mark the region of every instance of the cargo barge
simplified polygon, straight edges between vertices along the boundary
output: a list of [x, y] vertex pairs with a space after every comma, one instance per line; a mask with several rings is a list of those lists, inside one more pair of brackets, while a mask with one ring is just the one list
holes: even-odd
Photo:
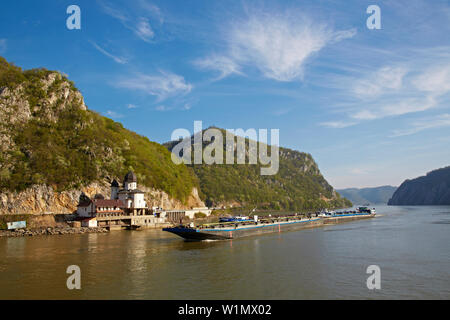
[[228, 222], [202, 225], [197, 227], [181, 225], [169, 228], [164, 228], [163, 230], [177, 235], [189, 241], [216, 240], [227, 240], [256, 235], [288, 231], [292, 231], [322, 226], [328, 224], [336, 224], [355, 220], [371, 218], [375, 216], [375, 212], [336, 213], [324, 216], [317, 214], [313, 217], [294, 216], [259, 219], [255, 216], [254, 221], [232, 222]]

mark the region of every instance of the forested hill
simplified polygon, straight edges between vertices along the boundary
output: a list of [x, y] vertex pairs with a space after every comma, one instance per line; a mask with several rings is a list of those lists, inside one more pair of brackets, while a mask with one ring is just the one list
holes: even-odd
[[438, 169], [430, 172], [426, 175], [412, 180], [406, 180], [397, 190], [389, 201], [388, 205], [450, 205], [450, 166], [444, 168]]
[[107, 180], [113, 177], [123, 177], [128, 170], [135, 170], [141, 185], [164, 191], [172, 197], [184, 201], [198, 183], [195, 175], [189, 167], [175, 165], [171, 160], [170, 152], [163, 146], [126, 129], [120, 124], [87, 109], [82, 96], [72, 82], [58, 72], [43, 69], [23, 70], [0, 57], [0, 192], [22, 191], [35, 185], [49, 185], [60, 191], [79, 188], [93, 182]]
[[356, 205], [373, 204], [387, 204], [392, 195], [396, 191], [397, 187], [389, 186], [379, 186], [381, 187], [365, 188], [353, 188], [343, 189], [337, 190], [342, 196], [347, 198], [351, 201]]
[[[274, 175], [260, 175], [261, 163], [252, 165], [246, 164], [226, 164], [225, 157], [226, 144], [224, 139], [223, 147], [224, 153], [224, 164], [200, 165], [191, 165], [199, 179], [202, 192], [205, 196], [206, 203], [210, 205], [217, 205], [231, 203], [235, 203], [243, 205], [254, 205], [262, 208], [280, 210], [304, 210], [324, 208], [334, 208], [351, 206], [351, 202], [341, 197], [325, 179], [320, 172], [318, 166], [310, 154], [284, 148], [280, 148], [279, 172]], [[180, 141], [172, 141], [164, 144], [171, 151]], [[246, 154], [246, 163], [248, 163], [248, 156], [249, 138], [245, 142]], [[225, 138], [226, 133], [225, 129], [219, 129]], [[203, 149], [209, 144], [203, 141]], [[190, 140], [194, 143], [194, 136]]]

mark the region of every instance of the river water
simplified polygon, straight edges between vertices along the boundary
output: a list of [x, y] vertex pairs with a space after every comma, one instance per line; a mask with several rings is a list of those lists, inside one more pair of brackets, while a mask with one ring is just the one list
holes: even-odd
[[[0, 239], [0, 299], [450, 299], [450, 207], [387, 207], [377, 207], [378, 216], [373, 219], [352, 222], [313, 229], [243, 238], [231, 241], [201, 242], [186, 242], [172, 234], [154, 230], [136, 231], [119, 231], [108, 234], [91, 234]], [[66, 270], [69, 265], [78, 265], [81, 270], [81, 290], [68, 290], [66, 286], [67, 277]], [[381, 271], [381, 290], [368, 290], [366, 283], [369, 276], [366, 272], [369, 265], [378, 265]]]

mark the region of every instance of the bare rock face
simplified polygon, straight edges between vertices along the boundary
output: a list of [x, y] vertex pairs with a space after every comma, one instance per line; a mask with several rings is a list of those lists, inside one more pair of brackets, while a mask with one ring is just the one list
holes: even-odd
[[27, 87], [28, 83], [19, 84], [14, 89], [7, 87], [0, 88], [0, 151], [4, 157], [2, 162], [10, 165], [6, 165], [1, 169], [10, 169], [11, 164], [9, 160], [9, 155], [7, 151], [13, 151], [18, 149], [14, 141], [13, 136], [15, 128], [25, 125], [34, 118], [52, 122], [58, 121], [59, 113], [69, 105], [76, 105], [82, 110], [87, 110], [82, 94], [72, 86], [67, 79], [57, 72], [50, 72], [45, 78], [38, 80], [38, 84], [34, 84], [42, 89], [45, 93], [45, 97], [38, 99], [35, 105], [30, 105], [29, 99], [30, 95], [27, 91]]
[[63, 78], [61, 74], [56, 72], [52, 72], [45, 79], [41, 80], [42, 85], [44, 90], [49, 93], [49, 98], [45, 102], [50, 105], [54, 105], [58, 99], [62, 99], [61, 104], [60, 110], [65, 108], [69, 104], [74, 103], [79, 104], [80, 109], [85, 110], [87, 109], [82, 94], [78, 90], [74, 90], [71, 86], [69, 82]]
[[27, 100], [22, 98], [25, 89], [20, 85], [13, 91], [6, 87], [0, 91], [0, 151], [4, 154], [7, 150], [11, 150], [14, 146], [14, 142], [11, 136], [10, 127], [14, 127], [19, 123], [26, 123], [31, 117], [31, 112], [29, 104]]
[[[25, 99], [23, 99], [24, 89], [22, 85], [19, 85], [15, 90], [11, 90], [7, 87], [3, 88], [0, 92], [0, 113], [2, 116], [2, 120], [3, 125], [7, 121], [12, 124], [15, 124], [19, 122], [23, 123], [27, 121], [31, 118], [31, 114], [29, 102]], [[11, 105], [14, 108], [10, 108]]]
[[27, 97], [27, 93], [23, 84], [18, 85], [14, 90], [7, 87], [0, 89], [0, 107], [1, 123], [5, 124], [14, 125], [18, 123], [24, 123], [31, 119], [33, 112], [40, 111], [41, 117], [46, 116], [51, 121], [56, 121], [58, 118], [58, 113], [66, 108], [70, 104], [78, 105], [81, 110], [87, 110], [82, 94], [79, 91], [72, 87], [68, 80], [63, 78], [62, 75], [56, 72], [51, 72], [43, 79], [41, 79], [39, 85], [42, 91], [46, 93], [46, 97], [39, 99], [35, 106], [31, 106]]
[[78, 201], [78, 199], [82, 191], [87, 191], [94, 188], [90, 186], [78, 191], [74, 190], [61, 192], [56, 192], [51, 186], [43, 185], [36, 185], [31, 188], [25, 190], [21, 192], [16, 192], [0, 193], [0, 214], [32, 214], [55, 213], [72, 213], [76, 208]]
[[139, 189], [145, 192], [145, 197], [148, 207], [152, 208], [151, 207], [155, 206], [170, 210], [177, 209], [189, 209], [195, 207], [201, 207], [205, 206], [204, 202], [200, 198], [198, 194], [198, 190], [195, 188], [193, 188], [191, 193], [188, 198], [185, 205], [179, 200], [170, 197], [166, 192], [159, 190], [142, 186], [139, 186]]
[[[51, 186], [43, 185], [36, 185], [22, 192], [14, 192], [0, 193], [0, 214], [31, 214], [38, 215], [47, 213], [60, 214], [67, 214], [72, 213], [76, 210], [80, 194], [84, 193], [92, 198], [96, 194], [101, 194], [108, 198], [110, 197], [110, 190], [109, 183], [94, 183], [84, 187], [79, 190], [72, 190], [60, 192], [55, 191]], [[156, 206], [162, 207], [165, 209], [188, 209], [194, 207], [203, 207], [205, 203], [198, 197], [198, 192], [195, 187], [188, 199], [187, 204], [184, 204], [179, 200], [171, 198], [168, 194], [163, 191], [149, 188], [143, 186], [139, 188], [145, 192], [145, 198], [149, 207]]]

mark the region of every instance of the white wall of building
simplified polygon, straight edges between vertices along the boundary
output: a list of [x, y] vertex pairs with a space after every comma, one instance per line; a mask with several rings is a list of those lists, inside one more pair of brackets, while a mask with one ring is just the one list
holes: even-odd
[[213, 210], [206, 207], [201, 207], [203, 208], [195, 208], [188, 210], [170, 210], [161, 212], [160, 217], [165, 217], [167, 216], [167, 212], [184, 212], [186, 217], [190, 217], [188, 218], [193, 219], [195, 218], [195, 213], [196, 213], [200, 212], [205, 214], [206, 216], [210, 216]]
[[82, 217], [90, 217], [92, 215], [93, 211], [93, 205], [92, 203], [85, 207], [77, 207], [77, 214]]
[[126, 182], [125, 185], [125, 189], [128, 190], [135, 190], [137, 187], [137, 183], [135, 182]]
[[146, 203], [144, 199], [144, 194], [142, 193], [134, 193], [133, 196], [133, 202], [134, 208], [139, 208], [139, 209], [148, 207], [147, 206]]
[[97, 227], [97, 221], [94, 217], [93, 219], [87, 219], [82, 221], [81, 223], [82, 227], [86, 227], [91, 228]]

